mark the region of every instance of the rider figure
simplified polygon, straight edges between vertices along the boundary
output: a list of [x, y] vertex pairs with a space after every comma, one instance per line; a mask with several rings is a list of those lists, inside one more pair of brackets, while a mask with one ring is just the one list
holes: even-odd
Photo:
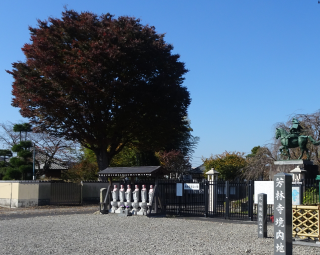
[[303, 128], [301, 126], [299, 121], [295, 118], [293, 118], [292, 121], [292, 127], [290, 129], [290, 135], [289, 133], [287, 137], [288, 139], [291, 138], [297, 138], [300, 134]]

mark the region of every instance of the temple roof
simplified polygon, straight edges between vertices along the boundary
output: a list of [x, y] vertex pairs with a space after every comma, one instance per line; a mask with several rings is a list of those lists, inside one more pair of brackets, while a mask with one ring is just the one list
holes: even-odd
[[124, 175], [129, 176], [144, 176], [167, 175], [168, 173], [165, 169], [160, 166], [135, 166], [133, 167], [109, 167], [102, 171], [98, 172], [99, 176], [120, 176]]

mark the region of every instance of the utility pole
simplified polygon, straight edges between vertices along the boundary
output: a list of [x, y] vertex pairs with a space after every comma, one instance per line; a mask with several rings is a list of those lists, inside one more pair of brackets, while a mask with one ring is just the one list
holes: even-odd
[[36, 180], [35, 171], [35, 144], [34, 142], [33, 151], [33, 180]]

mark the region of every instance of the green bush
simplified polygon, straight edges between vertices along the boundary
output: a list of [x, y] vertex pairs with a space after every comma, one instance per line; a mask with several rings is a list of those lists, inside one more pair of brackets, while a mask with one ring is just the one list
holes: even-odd
[[305, 192], [303, 199], [303, 204], [314, 204], [318, 202], [318, 196], [317, 191], [315, 187], [310, 187], [312, 188], [307, 189]]
[[18, 169], [12, 168], [8, 168], [10, 169], [7, 169], [5, 176], [4, 175], [3, 180], [20, 180], [22, 175], [22, 172]]

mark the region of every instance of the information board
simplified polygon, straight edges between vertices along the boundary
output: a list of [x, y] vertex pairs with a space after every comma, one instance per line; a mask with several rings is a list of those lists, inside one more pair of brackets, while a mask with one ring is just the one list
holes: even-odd
[[176, 196], [182, 196], [183, 192], [182, 187], [183, 189], [182, 183], [176, 183]]
[[184, 190], [199, 190], [199, 183], [184, 183]]

